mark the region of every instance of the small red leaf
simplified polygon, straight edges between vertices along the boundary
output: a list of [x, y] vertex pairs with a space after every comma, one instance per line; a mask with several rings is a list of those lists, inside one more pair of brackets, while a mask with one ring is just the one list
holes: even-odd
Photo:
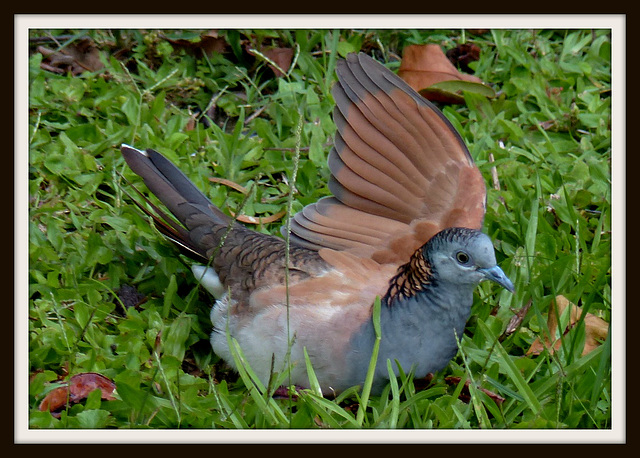
[[101, 398], [105, 400], [114, 400], [116, 399], [112, 394], [116, 387], [114, 383], [109, 379], [101, 374], [89, 372], [73, 375], [67, 385], [56, 388], [47, 394], [40, 404], [39, 410], [53, 412], [61, 409], [67, 404], [67, 400], [73, 404], [81, 402], [92, 392], [98, 388], [101, 392]]

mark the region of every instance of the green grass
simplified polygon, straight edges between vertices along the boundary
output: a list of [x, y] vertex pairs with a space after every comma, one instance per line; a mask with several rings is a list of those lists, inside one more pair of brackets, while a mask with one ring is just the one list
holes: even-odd
[[[172, 47], [159, 33], [90, 31], [104, 57], [105, 69], [77, 76], [57, 75], [40, 68], [41, 56], [34, 51], [29, 58], [29, 422], [31, 428], [552, 428], [611, 429], [611, 343], [609, 338], [594, 352], [581, 356], [586, 331], [582, 321], [567, 333], [557, 354], [525, 355], [533, 340], [545, 334], [550, 302], [558, 293], [610, 323], [611, 317], [611, 37], [607, 31], [496, 30], [478, 36], [458, 31], [220, 31], [231, 52], [202, 59]], [[301, 146], [292, 212], [328, 193], [326, 159], [334, 131], [330, 91], [337, 57], [351, 51], [374, 50], [381, 56], [401, 55], [402, 46], [413, 43], [442, 43], [446, 49], [464, 41], [476, 43], [482, 51], [474, 73], [499, 92], [495, 99], [467, 92], [464, 105], [444, 106], [444, 113], [460, 131], [489, 186], [485, 231], [495, 240], [500, 265], [517, 286], [514, 296], [487, 283], [479, 286], [458, 356], [425, 387], [407, 373], [392, 381], [381, 396], [369, 396], [355, 388], [329, 400], [307, 390], [294, 399], [275, 399], [270, 395], [284, 376], [263, 388], [247, 366], [235, 375], [214, 355], [208, 342], [210, 298], [193, 279], [188, 265], [136, 210], [122, 190], [127, 188], [119, 174], [140, 185], [125, 165], [118, 148], [122, 142], [141, 148], [151, 147], [170, 157], [221, 209], [266, 217], [288, 208], [296, 143]], [[94, 396], [61, 412], [60, 419], [37, 409], [41, 401], [66, 375], [96, 371], [117, 383], [117, 400], [106, 401]], [[262, 59], [242, 53], [242, 40], [295, 48], [296, 62], [288, 77], [275, 78]], [[217, 108], [213, 125], [188, 128], [194, 108], [205, 109], [214, 100]], [[115, 294], [125, 285], [133, 286], [147, 301], [127, 308]], [[516, 331], [508, 335], [504, 331], [515, 310], [531, 302], [531, 308]], [[248, 196], [208, 178], [222, 177], [250, 189]], [[198, 42], [199, 33], [173, 31], [168, 34]], [[254, 229], [276, 234], [283, 219]], [[492, 189], [491, 168], [495, 166], [501, 190]], [[468, 379], [471, 402], [465, 403], [460, 396]], [[500, 404], [479, 388], [491, 391], [506, 399]], [[448, 376], [460, 377], [460, 383], [447, 383]], [[303, 128], [296, 133], [300, 114]]]

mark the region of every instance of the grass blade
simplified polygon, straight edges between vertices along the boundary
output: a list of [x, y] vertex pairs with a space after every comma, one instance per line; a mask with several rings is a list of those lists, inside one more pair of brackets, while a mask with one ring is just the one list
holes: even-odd
[[396, 429], [399, 414], [400, 398], [398, 383], [393, 370], [392, 365], [390, 360], [387, 360], [387, 368], [389, 376], [391, 393], [392, 394], [390, 418], [388, 427], [392, 429]]
[[273, 426], [281, 425], [285, 426], [289, 424], [287, 417], [280, 408], [268, 394], [266, 388], [249, 365], [245, 358], [241, 348], [237, 341], [229, 336], [230, 342], [229, 347], [237, 367], [239, 373], [245, 385], [249, 391], [251, 397], [262, 412], [271, 422]]
[[491, 424], [484, 406], [480, 400], [476, 386], [476, 382], [470, 370], [470, 367], [460, 341], [457, 334], [454, 330], [457, 345], [463, 360], [464, 365], [467, 376], [470, 382], [469, 384], [469, 388], [472, 404], [481, 428], [486, 429], [491, 429]]
[[504, 349], [496, 337], [487, 325], [480, 319], [478, 319], [478, 325], [484, 334], [495, 343], [495, 348], [500, 356], [500, 367], [517, 387], [520, 394], [524, 399], [529, 408], [537, 415], [542, 414], [542, 408], [537, 398], [522, 376], [519, 370], [512, 361], [511, 357]]
[[317, 378], [308, 354], [306, 347], [303, 348], [303, 349], [307, 374], [309, 379], [310, 387], [311, 391], [318, 396], [322, 397], [322, 391]]
[[373, 307], [373, 319], [375, 335], [376, 336], [370, 361], [360, 400], [360, 407], [358, 411], [356, 419], [359, 426], [362, 426], [364, 419], [369, 398], [373, 382], [379, 351], [381, 337], [380, 322], [380, 318], [381, 302], [380, 297], [376, 297]]

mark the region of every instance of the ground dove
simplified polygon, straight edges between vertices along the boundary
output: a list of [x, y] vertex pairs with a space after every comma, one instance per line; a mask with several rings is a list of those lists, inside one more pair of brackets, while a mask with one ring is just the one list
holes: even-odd
[[472, 305], [474, 288], [483, 280], [491, 280], [513, 292], [513, 284], [497, 264], [491, 239], [480, 231], [485, 213], [486, 191], [484, 181], [459, 134], [441, 112], [388, 69], [365, 54], [351, 54], [337, 64], [338, 81], [334, 86], [336, 136], [328, 158], [331, 197], [322, 198], [292, 217], [288, 270], [285, 239], [249, 230], [214, 206], [176, 166], [154, 150], [141, 151], [124, 144], [120, 149], [128, 165], [178, 220], [179, 224], [154, 205], [149, 211], [161, 232], [202, 265], [193, 265], [194, 274], [216, 299], [210, 314], [213, 326], [210, 339], [214, 352], [235, 368], [228, 336], [237, 341], [249, 365], [265, 385], [274, 371], [291, 370], [286, 382], [303, 387], [310, 387], [305, 361], [305, 348], [323, 394], [334, 394], [364, 382], [376, 338], [372, 316], [374, 300], [381, 297], [379, 354], [372, 389], [379, 393], [389, 379], [387, 360], [418, 377], [443, 369], [457, 352], [456, 336], [461, 338]]

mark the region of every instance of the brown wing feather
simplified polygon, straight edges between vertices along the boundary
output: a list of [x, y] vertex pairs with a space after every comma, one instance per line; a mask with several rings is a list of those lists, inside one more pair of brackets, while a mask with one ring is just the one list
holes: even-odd
[[[369, 304], [371, 298], [386, 291], [387, 281], [395, 270], [395, 265], [407, 262], [416, 249], [442, 229], [452, 226], [480, 228], [484, 214], [485, 185], [461, 138], [442, 114], [395, 75], [369, 57], [362, 55], [351, 55], [338, 65], [339, 84], [335, 85], [333, 92], [337, 105], [333, 115], [338, 129], [334, 148], [329, 155], [329, 165], [332, 175], [329, 186], [334, 195], [306, 207], [292, 219], [292, 245], [289, 260], [291, 286], [309, 292], [313, 285], [318, 286], [317, 294], [323, 295], [332, 282], [339, 282], [341, 290], [352, 287], [352, 294], [341, 294], [348, 303], [359, 299]], [[222, 283], [231, 289], [233, 298], [245, 304], [252, 293], [274, 294], [284, 288], [285, 242], [281, 239], [251, 231], [237, 224], [213, 205], [174, 165], [153, 150], [142, 152], [124, 145], [121, 151], [133, 171], [142, 177], [149, 188], [169, 209], [182, 225], [177, 224], [157, 209], [152, 215], [163, 232], [197, 259], [210, 259]], [[335, 270], [326, 277], [331, 265]]]
[[366, 55], [350, 55], [337, 66], [339, 82], [332, 88], [336, 105], [334, 116], [337, 130], [334, 147], [329, 156], [329, 165], [332, 175], [328, 186], [335, 197], [310, 205], [294, 216], [292, 228], [293, 241], [313, 249], [328, 248], [344, 250], [385, 263], [405, 263], [415, 250], [443, 228], [454, 226], [480, 228], [484, 219], [486, 192], [484, 181], [460, 136], [440, 111], [418, 94], [396, 75]]

